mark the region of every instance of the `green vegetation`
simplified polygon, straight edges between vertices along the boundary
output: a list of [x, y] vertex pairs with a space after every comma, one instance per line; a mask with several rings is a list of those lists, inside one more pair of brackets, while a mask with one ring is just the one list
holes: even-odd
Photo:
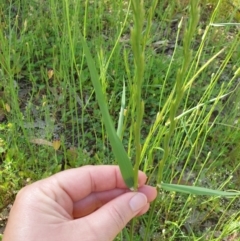
[[[153, 1], [88, 1], [65, 0], [60, 2], [39, 0], [18, 0], [12, 1], [4, 0], [0, 7], [0, 186], [0, 209], [2, 214], [12, 202], [18, 190], [22, 187], [34, 181], [48, 176], [59, 171], [88, 164], [116, 164], [113, 143], [109, 134], [109, 128], [113, 132], [118, 127], [118, 135], [134, 168], [135, 177], [138, 168], [145, 171], [149, 178], [149, 183], [158, 187], [159, 195], [148, 214], [133, 221], [115, 240], [239, 240], [240, 223], [239, 216], [240, 201], [238, 197], [195, 196], [188, 190], [204, 191], [193, 186], [233, 192], [239, 190], [240, 132], [239, 112], [240, 94], [239, 82], [240, 74], [240, 42], [237, 9], [227, 16], [221, 12], [227, 1], [217, 1], [212, 9], [204, 1], [182, 1]], [[101, 107], [107, 108], [111, 116], [106, 123], [99, 108], [99, 102]], [[99, 79], [98, 88], [103, 97], [96, 96], [92, 82]], [[113, 119], [113, 126], [105, 129], [104, 124], [110, 123]], [[184, 191], [184, 195], [174, 191]]]

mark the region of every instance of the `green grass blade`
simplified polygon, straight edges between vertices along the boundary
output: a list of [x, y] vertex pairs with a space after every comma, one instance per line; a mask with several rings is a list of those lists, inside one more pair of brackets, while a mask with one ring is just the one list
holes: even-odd
[[125, 82], [123, 82], [123, 88], [121, 101], [121, 105], [119, 117], [118, 123], [117, 134], [120, 139], [121, 139], [121, 136], [123, 124], [124, 117], [125, 101], [125, 92], [126, 94], [125, 87]]
[[170, 191], [179, 192], [188, 194], [199, 195], [218, 196], [231, 196], [231, 197], [240, 195], [240, 192], [238, 191], [234, 192], [230, 192], [215, 190], [210, 189], [202, 187], [191, 186], [174, 184], [160, 183], [162, 184], [158, 186], [165, 190]]
[[133, 167], [131, 162], [115, 130], [112, 119], [111, 118], [108, 109], [107, 103], [105, 102], [105, 98], [101, 87], [99, 75], [98, 75], [95, 64], [88, 47], [86, 41], [82, 37], [82, 43], [87, 62], [89, 69], [91, 77], [91, 80], [93, 84], [95, 90], [96, 96], [102, 115], [104, 124], [105, 124], [106, 129], [112, 148], [115, 157], [119, 165], [121, 172], [121, 173], [126, 184], [129, 188], [133, 188], [134, 186], [134, 176]]

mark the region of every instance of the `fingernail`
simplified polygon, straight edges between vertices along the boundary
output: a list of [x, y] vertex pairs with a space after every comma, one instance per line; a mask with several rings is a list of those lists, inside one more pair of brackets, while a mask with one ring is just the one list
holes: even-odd
[[136, 193], [130, 200], [129, 203], [130, 207], [133, 212], [135, 212], [139, 210], [144, 207], [147, 203], [147, 198], [144, 194], [140, 193]]

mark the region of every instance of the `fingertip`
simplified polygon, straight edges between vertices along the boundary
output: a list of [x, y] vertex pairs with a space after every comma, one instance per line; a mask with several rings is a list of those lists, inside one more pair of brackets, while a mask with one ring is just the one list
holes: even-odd
[[147, 203], [140, 211], [136, 216], [136, 217], [141, 216], [148, 212], [150, 207], [150, 203]]
[[140, 171], [138, 173], [138, 187], [139, 187], [143, 186], [146, 182], [147, 180], [147, 176], [144, 172]]
[[129, 203], [130, 209], [131, 207], [132, 212], [136, 212], [140, 210], [146, 205], [148, 201], [146, 195], [142, 193], [138, 192], [140, 193], [136, 193], [130, 200]]
[[147, 198], [148, 202], [152, 202], [155, 198], [156, 200], [157, 195], [157, 191], [156, 187], [154, 187], [147, 185], [142, 185], [144, 186], [140, 187], [138, 191], [145, 194]]

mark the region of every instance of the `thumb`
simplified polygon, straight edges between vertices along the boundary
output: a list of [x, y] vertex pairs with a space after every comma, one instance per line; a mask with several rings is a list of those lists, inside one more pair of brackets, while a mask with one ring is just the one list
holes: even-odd
[[91, 226], [92, 229], [97, 236], [96, 240], [100, 241], [113, 240], [117, 235], [126, 225], [129, 221], [139, 213], [142, 213], [147, 211], [149, 207], [149, 203], [148, 203], [147, 198], [143, 193], [137, 192], [130, 192], [122, 195], [114, 199], [103, 206], [95, 212], [89, 215], [88, 218], [89, 218], [88, 222]]

